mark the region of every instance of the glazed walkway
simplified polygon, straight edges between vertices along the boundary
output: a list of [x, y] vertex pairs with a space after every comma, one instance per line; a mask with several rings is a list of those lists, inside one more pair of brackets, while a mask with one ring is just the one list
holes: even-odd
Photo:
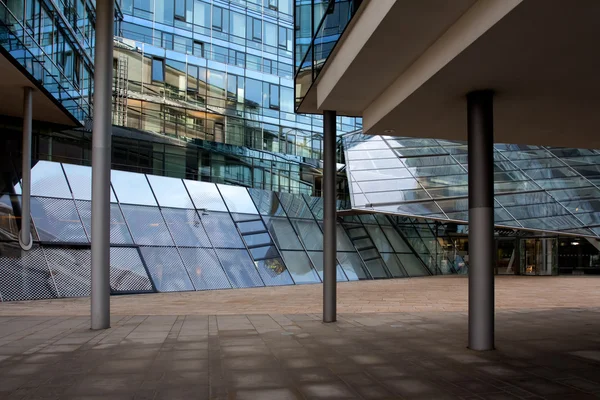
[[466, 278], [427, 278], [339, 284], [341, 316], [336, 324], [320, 323], [320, 285], [197, 293], [113, 297], [113, 328], [105, 331], [89, 331], [88, 300], [76, 299], [0, 304], [0, 384], [0, 398], [15, 399], [388, 399], [400, 398], [413, 399], [583, 399], [600, 397], [600, 279], [592, 277], [524, 278], [497, 278], [497, 351], [478, 353], [466, 349]]

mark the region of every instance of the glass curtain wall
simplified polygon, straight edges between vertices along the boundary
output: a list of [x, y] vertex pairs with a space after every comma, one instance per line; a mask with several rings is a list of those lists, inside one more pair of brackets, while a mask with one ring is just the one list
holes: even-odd
[[[322, 147], [322, 117], [294, 114], [293, 51], [293, 0], [254, 1], [186, 0], [124, 0], [123, 5], [124, 18], [120, 35], [115, 42], [115, 73], [119, 96], [115, 97], [115, 123], [121, 125], [188, 140], [197, 138], [263, 150], [317, 159], [321, 159]], [[339, 117], [338, 132], [348, 132], [361, 127], [361, 121], [354, 118]]]
[[[113, 170], [111, 176], [110, 240], [111, 244], [111, 289], [113, 293], [166, 292], [319, 283], [323, 277], [322, 218], [322, 198], [181, 179]], [[32, 171], [32, 214], [35, 250], [22, 253], [17, 242], [21, 190], [15, 169], [5, 171], [4, 177], [9, 177], [0, 196], [0, 229], [0, 295], [3, 301], [57, 297], [87, 296], [90, 289], [91, 191], [91, 167], [38, 160]], [[338, 281], [429, 275], [427, 267], [386, 217], [355, 217], [345, 217], [338, 225]], [[362, 232], [360, 239], [355, 235], [357, 227]], [[363, 242], [372, 243], [371, 248], [364, 247]]]

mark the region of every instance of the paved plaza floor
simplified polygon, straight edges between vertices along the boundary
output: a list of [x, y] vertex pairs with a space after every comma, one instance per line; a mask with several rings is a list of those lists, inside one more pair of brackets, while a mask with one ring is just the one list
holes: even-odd
[[0, 399], [407, 399], [583, 399], [600, 398], [600, 277], [499, 277], [496, 281], [496, 351], [476, 352], [467, 349], [467, 279], [459, 277], [432, 277], [428, 278], [348, 283], [338, 285], [340, 300], [338, 323], [324, 324], [320, 321], [320, 285], [194, 293], [182, 293], [112, 297], [112, 329], [101, 331], [89, 331], [89, 299], [74, 299], [0, 304]]

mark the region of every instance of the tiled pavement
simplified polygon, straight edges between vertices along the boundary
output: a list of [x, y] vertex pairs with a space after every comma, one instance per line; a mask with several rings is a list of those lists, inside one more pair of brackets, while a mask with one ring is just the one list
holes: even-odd
[[[114, 315], [110, 331], [89, 331], [89, 318], [75, 315], [80, 308], [68, 306], [72, 300], [43, 303], [53, 310], [64, 304], [66, 315], [0, 316], [0, 398], [15, 399], [335, 399], [538, 399], [583, 399], [600, 397], [600, 304], [596, 293], [600, 280], [595, 278], [498, 279], [497, 351], [475, 352], [466, 349], [466, 315], [464, 311], [448, 311], [436, 306], [436, 296], [445, 302], [450, 291], [461, 297], [465, 280], [429, 278], [434, 289], [418, 294], [432, 306], [427, 310], [398, 311], [385, 313], [346, 311], [335, 324], [323, 324], [311, 306], [293, 313], [272, 311], [268, 314], [210, 315], [188, 312], [186, 298], [174, 296], [175, 305], [168, 304], [167, 310], [180, 309], [172, 315], [143, 315], [145, 298], [154, 303], [153, 296], [135, 296], [129, 315]], [[390, 298], [399, 303], [397, 290], [410, 294], [408, 287], [426, 285], [425, 279], [388, 285], [366, 282], [351, 285], [357, 298], [373, 298], [376, 306]], [[268, 290], [259, 289], [252, 301], [275, 303]], [[310, 297], [317, 286], [303, 286], [309, 303], [316, 301]], [[0, 310], [4, 315], [11, 304], [2, 304]], [[540, 289], [545, 286], [554, 292], [549, 295]], [[169, 296], [159, 295], [166, 307]], [[383, 287], [397, 289], [392, 293], [383, 291]], [[361, 294], [362, 284], [371, 294]], [[194, 306], [200, 306], [202, 301], [194, 300]], [[559, 307], [565, 301], [568, 308]]]

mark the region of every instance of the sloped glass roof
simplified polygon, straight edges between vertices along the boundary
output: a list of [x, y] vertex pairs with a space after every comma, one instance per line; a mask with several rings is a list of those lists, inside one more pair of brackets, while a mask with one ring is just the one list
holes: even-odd
[[[352, 208], [357, 210], [423, 217], [464, 223], [468, 223], [468, 180], [467, 147], [466, 142], [384, 136], [373, 136], [355, 133], [343, 137]], [[565, 233], [587, 236], [600, 237], [600, 150], [557, 148], [524, 145], [494, 144], [495, 225], [502, 227]]]

